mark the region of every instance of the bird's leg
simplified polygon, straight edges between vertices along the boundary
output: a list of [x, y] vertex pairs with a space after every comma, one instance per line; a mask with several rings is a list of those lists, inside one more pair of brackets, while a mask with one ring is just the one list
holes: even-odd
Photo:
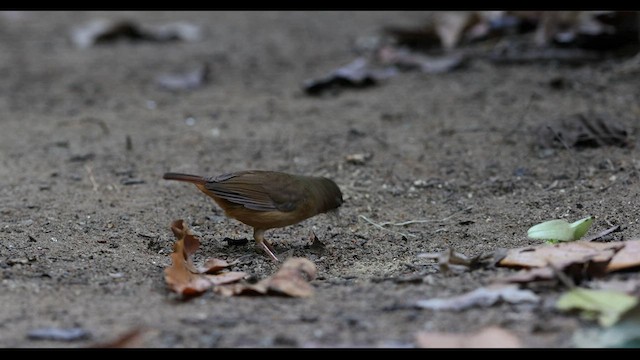
[[274, 253], [274, 250], [271, 245], [268, 241], [264, 239], [264, 234], [265, 230], [256, 228], [254, 230], [254, 238], [258, 245], [268, 254], [271, 259], [277, 262], [279, 262], [279, 260]]

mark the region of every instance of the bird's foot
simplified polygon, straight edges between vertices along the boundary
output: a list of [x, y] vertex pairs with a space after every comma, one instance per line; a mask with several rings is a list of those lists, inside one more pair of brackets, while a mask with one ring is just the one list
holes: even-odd
[[259, 242], [259, 245], [267, 254], [273, 261], [278, 262], [280, 261], [276, 255], [274, 250], [270, 243], [269, 243], [265, 240], [261, 241], [263, 242]]

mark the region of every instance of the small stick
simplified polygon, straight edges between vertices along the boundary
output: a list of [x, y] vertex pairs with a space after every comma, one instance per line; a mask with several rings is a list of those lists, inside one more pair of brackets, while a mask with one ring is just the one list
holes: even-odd
[[359, 215], [359, 217], [360, 217], [369, 223], [382, 230], [393, 233], [401, 235], [405, 237], [410, 237], [408, 236], [414, 237], [418, 237], [415, 235], [411, 234], [407, 234], [391, 230], [388, 229], [383, 227], [383, 226], [369, 219], [365, 216], [363, 215]]
[[92, 183], [93, 187], [93, 191], [98, 191], [99, 186], [95, 180], [94, 175], [93, 177], [92, 169], [89, 165], [85, 165], [84, 167], [88, 174], [90, 182]]
[[431, 219], [411, 220], [399, 223], [385, 222], [378, 224], [381, 226], [391, 225], [396, 226], [403, 226], [418, 223], [444, 222], [448, 220], [459, 213], [467, 211], [473, 208], [472, 206], [467, 207], [467, 208], [457, 211], [446, 217], [441, 219]]

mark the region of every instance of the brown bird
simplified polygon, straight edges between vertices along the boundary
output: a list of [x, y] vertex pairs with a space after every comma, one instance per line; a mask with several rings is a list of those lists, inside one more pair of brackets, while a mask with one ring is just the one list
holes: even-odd
[[264, 239], [264, 232], [269, 229], [283, 227], [297, 223], [316, 215], [336, 209], [343, 203], [342, 193], [334, 181], [323, 177], [316, 177], [296, 175], [271, 171], [249, 170], [224, 174], [214, 177], [204, 177], [193, 175], [169, 172], [164, 174], [163, 179], [191, 182], [207, 195], [214, 199], [217, 204], [224, 210], [226, 215], [254, 228], [254, 238], [258, 245], [275, 261], [279, 261], [270, 243]]

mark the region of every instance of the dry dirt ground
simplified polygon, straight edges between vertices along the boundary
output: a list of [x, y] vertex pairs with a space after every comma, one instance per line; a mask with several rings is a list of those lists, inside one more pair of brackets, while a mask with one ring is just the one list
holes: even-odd
[[[469, 256], [540, 243], [525, 236], [529, 226], [547, 219], [596, 216], [592, 233], [620, 223], [625, 239], [640, 235], [638, 219], [638, 156], [636, 148], [603, 147], [578, 151], [540, 151], [534, 146], [538, 124], [578, 112], [595, 111], [610, 113], [635, 135], [640, 115], [638, 73], [616, 73], [619, 60], [574, 67], [551, 63], [498, 65], [479, 60], [460, 70], [442, 74], [403, 73], [375, 87], [312, 98], [300, 91], [304, 80], [322, 75], [353, 60], [356, 40], [378, 35], [385, 24], [414, 24], [427, 15], [414, 12], [31, 12], [3, 14], [0, 20], [0, 347], [84, 347], [111, 340], [136, 327], [146, 328], [140, 347], [415, 347], [415, 334], [422, 330], [462, 332], [497, 324], [517, 335], [527, 347], [571, 347], [572, 332], [593, 323], [552, 308], [562, 287], [535, 290], [545, 300], [538, 304], [503, 304], [457, 312], [424, 310], [409, 306], [417, 300], [457, 295], [491, 283], [514, 270], [490, 267], [462, 273], [443, 274], [433, 259], [417, 256], [453, 248]], [[250, 228], [226, 217], [214, 203], [191, 185], [161, 180], [167, 170], [209, 175], [245, 169], [266, 169], [330, 177], [339, 184], [346, 198], [338, 220], [322, 215], [290, 227], [267, 232], [278, 253], [309, 258], [319, 268], [312, 298], [260, 297], [223, 297], [210, 292], [186, 302], [167, 289], [164, 277], [174, 239], [169, 224], [181, 218], [203, 239], [196, 261], [211, 256], [232, 259], [251, 255], [233, 270], [247, 271], [254, 280], [274, 274], [278, 266], [254, 248]], [[142, 24], [160, 24], [180, 20], [203, 27], [203, 38], [194, 42], [119, 42], [79, 50], [69, 41], [70, 28], [96, 18], [131, 19]], [[168, 92], [153, 82], [157, 74], [185, 71], [206, 62], [210, 64], [210, 83], [194, 91]], [[83, 328], [90, 336], [71, 342], [33, 340], [28, 332], [45, 327]], [[381, 230], [361, 219], [360, 214], [376, 222], [431, 221]], [[374, 155], [363, 165], [347, 163], [344, 156], [361, 152]], [[311, 230], [326, 244], [321, 254], [308, 248]], [[247, 246], [229, 246], [224, 238], [251, 239]], [[639, 278], [633, 273], [611, 275], [612, 279]], [[551, 86], [559, 76], [567, 86]]]

